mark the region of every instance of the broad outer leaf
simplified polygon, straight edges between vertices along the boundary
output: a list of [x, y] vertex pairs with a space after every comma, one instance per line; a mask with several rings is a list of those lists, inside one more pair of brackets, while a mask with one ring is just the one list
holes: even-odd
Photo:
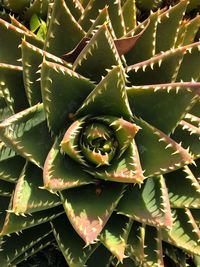
[[50, 130], [57, 134], [62, 130], [65, 129], [70, 120], [71, 115], [75, 112], [82, 102], [92, 90], [94, 86], [90, 81], [76, 73], [65, 67], [59, 64], [49, 62], [45, 60], [42, 65], [41, 74], [41, 79], [42, 97], [44, 105], [44, 109], [47, 117], [47, 120]]
[[72, 227], [66, 215], [64, 214], [53, 220], [52, 221], [51, 223], [54, 235], [59, 247], [63, 254], [66, 260], [70, 267], [84, 267], [86, 262], [90, 256], [93, 252], [99, 245], [98, 243], [94, 245], [85, 247], [85, 243], [77, 234]]
[[44, 183], [44, 187], [49, 190], [52, 191], [56, 191], [84, 185], [95, 182], [93, 178], [93, 177], [88, 174], [81, 168], [80, 164], [77, 163], [72, 159], [66, 155], [62, 155], [60, 151], [59, 143], [61, 143], [57, 139], [54, 145], [51, 149], [47, 157], [45, 162], [43, 175]]
[[77, 117], [81, 117], [89, 114], [94, 116], [101, 115], [108, 115], [129, 118], [132, 114], [130, 110], [126, 93], [124, 72], [121, 66], [114, 66], [108, 73], [88, 96], [76, 113]]
[[39, 104], [18, 113], [10, 117], [6, 120], [0, 124], [0, 135], [3, 141], [10, 147], [20, 155], [25, 158], [32, 162], [40, 167], [42, 167], [48, 152], [51, 146], [51, 140], [49, 132], [46, 124], [45, 117], [42, 104]]
[[119, 204], [117, 208], [118, 212], [123, 214], [131, 218], [142, 222], [143, 223], [149, 224], [154, 226], [170, 228], [172, 224], [172, 220], [166, 185], [162, 176], [152, 177], [147, 179], [144, 184], [139, 188], [138, 184], [137, 186], [130, 185], [124, 195]]
[[[117, 205], [119, 201], [122, 196], [123, 190], [123, 185], [119, 184], [111, 183], [107, 182], [100, 185], [100, 188], [94, 185], [90, 185], [82, 187], [61, 192], [62, 201], [67, 214], [70, 221], [74, 228], [81, 238], [85, 241], [87, 245], [93, 243], [101, 232], [110, 216]], [[95, 207], [90, 204], [95, 202]], [[100, 192], [96, 191], [100, 189]]]

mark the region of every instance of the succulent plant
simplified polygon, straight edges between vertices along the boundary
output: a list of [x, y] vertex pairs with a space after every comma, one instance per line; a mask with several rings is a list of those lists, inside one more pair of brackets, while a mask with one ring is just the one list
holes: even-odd
[[15, 20], [15, 25], [0, 18], [0, 40], [6, 40], [0, 43], [0, 108], [1, 112], [0, 135], [0, 266], [12, 266], [16, 265], [55, 241], [70, 267], [97, 266], [165, 266], [164, 256], [174, 262], [176, 266], [187, 266], [189, 260], [199, 267], [200, 257], [200, 232], [199, 228], [200, 188], [199, 180], [200, 172], [200, 144], [199, 140], [200, 130], [200, 42], [193, 42], [200, 25], [200, 15], [191, 20], [183, 19], [189, 1], [184, 0], [169, 9], [160, 9], [153, 13], [142, 23], [137, 23], [135, 1], [56, 0], [48, 9], [47, 33], [45, 41], [40, 40], [20, 23]]
[[1, 0], [0, 7], [1, 8], [5, 9], [7, 11], [15, 14], [18, 15], [25, 20], [30, 20], [30, 19], [34, 13], [38, 15], [44, 19], [46, 18], [48, 10], [48, 7], [52, 0], [17, 0], [19, 1], [11, 0]]

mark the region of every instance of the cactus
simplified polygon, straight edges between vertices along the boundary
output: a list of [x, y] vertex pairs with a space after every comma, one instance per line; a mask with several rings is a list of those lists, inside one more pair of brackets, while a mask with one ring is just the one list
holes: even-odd
[[194, 42], [200, 23], [200, 15], [191, 20], [186, 20], [184, 16], [189, 1], [183, 0], [168, 9], [159, 9], [153, 13], [142, 23], [137, 22], [135, 1], [56, 0], [48, 7], [47, 33], [44, 42], [17, 20], [6, 21], [0, 18], [0, 39], [5, 41], [0, 43], [0, 101], [1, 105], [0, 142], [0, 266], [14, 266], [56, 241], [69, 267], [95, 266], [96, 262], [101, 266], [167, 266], [167, 260], [172, 262], [177, 266], [186, 266], [191, 263], [198, 266], [200, 254], [200, 218], [199, 214], [200, 198], [199, 170], [200, 166], [200, 81], [200, 42]]

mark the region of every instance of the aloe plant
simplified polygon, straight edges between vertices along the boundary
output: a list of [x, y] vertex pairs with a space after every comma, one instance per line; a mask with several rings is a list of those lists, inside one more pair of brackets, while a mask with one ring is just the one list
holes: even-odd
[[36, 14], [43, 18], [46, 18], [49, 6], [49, 4], [53, 1], [51, 0], [17, 0], [19, 1], [11, 0], [1, 0], [0, 7], [1, 8], [2, 8], [7, 12], [9, 12], [19, 16], [21, 19], [28, 20], [32, 17], [32, 15]]
[[168, 9], [164, 8], [151, 13], [147, 19], [141, 23], [137, 22], [135, 1], [97, 1], [93, 0], [71, 1], [57, 0], [49, 6], [46, 37], [44, 42], [15, 19], [10, 22], [0, 19], [0, 39], [5, 41], [0, 43], [0, 107], [1, 111], [0, 136], [0, 200], [0, 266], [12, 266], [16, 265], [50, 244], [56, 241], [69, 267], [94, 266], [98, 261], [99, 266], [166, 266], [163, 257], [169, 258], [178, 266], [186, 266], [189, 260], [198, 266], [200, 251], [199, 209], [200, 205], [199, 162], [200, 152], [200, 101], [200, 42], [194, 42], [200, 23], [200, 15], [191, 20], [183, 19], [189, 1], [185, 0]]

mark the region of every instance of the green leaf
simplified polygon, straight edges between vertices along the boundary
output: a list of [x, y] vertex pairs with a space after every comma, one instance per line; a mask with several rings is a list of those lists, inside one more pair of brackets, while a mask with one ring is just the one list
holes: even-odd
[[3, 141], [4, 142], [21, 156], [27, 159], [40, 167], [42, 167], [46, 158], [47, 154], [50, 149], [51, 145], [51, 141], [47, 127], [44, 113], [42, 104], [39, 104], [18, 113], [10, 117], [6, 120], [0, 124], [0, 136]]
[[[111, 0], [107, 0], [106, 2], [106, 6], [108, 6], [108, 11], [110, 20], [111, 20], [112, 27], [114, 31], [117, 38], [120, 38], [125, 35], [126, 32], [124, 20], [122, 12], [121, 4], [121, 0], [117, 0], [113, 1]], [[101, 3], [105, 2], [103, 1], [105, 0], [101, 0]], [[96, 0], [95, 2], [97, 2]]]
[[0, 19], [0, 39], [3, 40], [8, 40], [5, 42], [1, 42], [0, 45], [0, 62], [8, 64], [16, 65], [20, 66], [21, 65], [20, 61], [18, 61], [21, 57], [21, 52], [18, 46], [21, 44], [21, 41], [24, 37], [29, 42], [39, 47], [40, 49], [43, 45], [43, 42], [39, 40], [32, 34], [30, 34]]
[[162, 14], [161, 14], [159, 18], [160, 22], [158, 25], [156, 35], [156, 54], [162, 52], [160, 51], [165, 51], [171, 49], [169, 48], [174, 48], [178, 34], [179, 28], [180, 23], [185, 13], [188, 2], [188, 0], [184, 0], [167, 10]]
[[77, 109], [86, 97], [92, 90], [94, 86], [90, 81], [67, 68], [58, 64], [44, 61], [42, 65], [41, 76], [42, 98], [43, 98], [44, 108], [46, 114], [49, 127], [54, 133], [58, 133], [64, 129], [68, 125], [73, 114]]
[[[99, 188], [94, 185], [90, 185], [61, 192], [61, 198], [68, 217], [70, 221], [74, 228], [81, 238], [85, 241], [86, 245], [93, 243], [97, 240], [98, 237], [119, 201], [122, 196], [123, 190], [123, 185], [119, 184], [111, 183], [107, 182], [102, 184]], [[96, 193], [98, 188], [102, 192]], [[90, 204], [95, 202], [95, 207]], [[87, 198], [84, 196], [88, 196]]]
[[24, 40], [23, 40], [21, 45], [22, 55], [23, 74], [25, 90], [26, 90], [26, 94], [29, 104], [32, 106], [40, 102], [42, 102], [41, 91], [41, 87], [40, 83], [41, 75], [40, 65], [43, 61], [43, 57], [48, 60], [57, 63], [67, 66], [68, 66], [68, 64], [59, 58], [48, 53], [32, 45]]
[[[191, 106], [191, 103], [198, 89], [199, 85], [195, 83], [172, 83], [170, 84], [161, 84], [146, 86], [135, 86], [131, 88], [127, 88], [127, 93], [131, 109], [136, 116], [140, 117], [152, 125], [156, 127], [167, 134], [171, 133], [175, 128], [184, 115]], [[170, 113], [169, 111], [170, 106]]]
[[62, 154], [67, 154], [70, 158], [83, 165], [87, 165], [79, 146], [80, 135], [83, 130], [84, 120], [84, 118], [81, 118], [83, 119], [77, 120], [73, 123], [70, 126], [65, 133], [63, 138], [60, 144]]
[[108, 115], [129, 118], [132, 114], [130, 110], [126, 93], [125, 82], [125, 78], [123, 70], [121, 66], [115, 66], [112, 70], [108, 72], [108, 73], [95, 88], [88, 96], [77, 111], [75, 115], [78, 117], [82, 117], [89, 114], [94, 116], [103, 115]]
[[11, 262], [24, 253], [30, 248], [34, 246], [35, 244], [39, 242], [51, 232], [51, 229], [49, 223], [45, 223], [38, 226], [32, 228], [31, 231], [29, 229], [25, 230], [21, 233], [19, 233], [19, 235], [15, 234], [15, 233], [9, 236], [5, 236], [0, 238], [0, 249], [1, 247], [0, 256], [0, 262], [1, 266], [9, 266], [10, 262]]
[[58, 0], [54, 2], [54, 4], [53, 9], [47, 32], [47, 36], [46, 37], [44, 50], [45, 50], [59, 57], [68, 52], [72, 50], [79, 42], [84, 36], [84, 32], [81, 27], [74, 18], [71, 14], [67, 6], [66, 5], [64, 0]]
[[165, 175], [165, 179], [168, 190], [170, 203], [171, 203], [171, 207], [178, 208], [200, 208], [200, 186], [198, 181], [194, 176], [193, 174], [187, 166], [186, 166], [182, 169]]
[[176, 42], [176, 47], [180, 46], [180, 45], [184, 46], [192, 43], [194, 40], [200, 26], [200, 16], [197, 15], [194, 19], [190, 20], [183, 21], [181, 26], [179, 30], [178, 36]]
[[30, 22], [30, 30], [33, 32], [38, 31], [36, 30], [40, 27], [41, 23], [41, 22], [39, 18], [35, 13], [31, 18], [29, 24]]
[[179, 124], [172, 136], [173, 139], [178, 142], [182, 142], [182, 147], [189, 149], [190, 153], [192, 154], [194, 159], [199, 158], [200, 156], [200, 146], [196, 145], [199, 143], [200, 137], [200, 128], [193, 125], [183, 120], [179, 123]]
[[167, 188], [164, 179], [161, 175], [157, 177], [152, 177], [147, 179], [141, 187], [137, 186], [130, 185], [125, 193], [123, 198], [121, 199], [117, 208], [118, 212], [119, 213], [127, 216], [138, 221], [155, 226], [162, 227], [170, 228], [172, 223], [169, 200], [168, 199]]
[[[2, 142], [0, 144], [0, 173], [1, 179], [10, 182], [15, 183], [18, 179], [23, 167], [24, 167], [25, 161], [22, 157], [16, 155], [15, 151], [10, 148], [7, 146]], [[12, 166], [12, 168], [9, 167]]]
[[5, 0], [7, 1], [3, 1], [4, 7], [7, 8], [12, 11], [18, 13], [18, 12], [22, 12], [22, 10], [30, 5], [30, 0], [22, 0], [18, 1], [12, 0]]
[[200, 256], [194, 255], [193, 258], [193, 260], [196, 265], [196, 266], [200, 265]]
[[200, 248], [199, 244], [200, 238], [200, 233], [199, 229], [194, 220], [191, 213], [188, 209], [184, 210], [185, 209], [174, 209], [172, 210], [173, 214], [173, 219], [174, 217], [173, 225], [171, 230], [164, 229], [160, 230], [161, 232], [161, 238], [165, 241], [190, 253], [194, 253], [195, 254], [200, 255]]
[[45, 163], [43, 176], [44, 180], [44, 187], [49, 190], [52, 191], [56, 191], [70, 188], [74, 187], [78, 187], [82, 185], [84, 185], [95, 182], [95, 180], [81, 168], [80, 164], [77, 164], [76, 162], [66, 155], [65, 156], [60, 153], [60, 149], [59, 146], [60, 142], [58, 139], [50, 151], [48, 155]]
[[103, 245], [120, 261], [122, 262], [122, 261], [125, 256], [125, 250], [128, 236], [127, 227], [129, 223], [128, 219], [124, 216], [113, 213], [100, 236], [100, 240]]
[[147, 226], [146, 225], [145, 232], [144, 249], [145, 257], [143, 262], [144, 266], [164, 266], [162, 250], [162, 242], [160, 234], [155, 227]]
[[141, 222], [133, 221], [132, 222], [132, 226], [128, 237], [127, 246], [126, 252], [128, 256], [132, 259], [137, 261], [138, 262], [142, 262], [144, 259], [144, 246], [145, 228], [146, 227], [145, 225], [140, 223]]
[[132, 30], [136, 27], [137, 23], [136, 16], [136, 9], [135, 0], [126, 0], [122, 7], [123, 16], [126, 29], [127, 33], [128, 32]]
[[28, 107], [28, 105], [24, 88], [22, 68], [18, 66], [9, 65], [5, 64], [0, 64], [0, 88], [6, 102], [12, 113], [15, 113], [20, 111], [23, 110]]
[[180, 48], [175, 49], [160, 53], [160, 54], [156, 55], [148, 60], [146, 60], [130, 66], [126, 69], [130, 78], [131, 82], [135, 85], [144, 85], [161, 84], [174, 82], [179, 68], [180, 62], [184, 56], [185, 48], [180, 47]]
[[103, 8], [103, 9], [99, 11], [99, 15], [98, 15], [93, 23], [87, 32], [86, 37], [90, 37], [93, 33], [93, 31], [94, 31], [99, 27], [97, 26], [102, 25], [106, 23], [107, 22], [109, 30], [111, 31], [110, 28], [109, 19], [108, 8], [107, 7]]
[[199, 62], [200, 58], [199, 52], [200, 48], [200, 42], [199, 42], [183, 47], [183, 49], [185, 48], [186, 50], [182, 61], [180, 65], [176, 79], [176, 81], [198, 81], [200, 77], [200, 73], [199, 75], [200, 70], [200, 66]]
[[137, 134], [135, 138], [139, 153], [142, 167], [145, 171], [145, 176], [147, 177], [164, 173], [170, 172], [192, 162], [193, 158], [186, 149], [182, 148], [181, 146], [168, 136], [159, 130], [150, 125], [146, 122], [141, 119], [136, 119], [135, 117], [135, 122], [141, 129]]
[[21, 47], [22, 53], [23, 76], [24, 80], [24, 84], [28, 101], [30, 105], [31, 106], [32, 106], [40, 102], [42, 102], [40, 85], [39, 80], [40, 77], [38, 71], [38, 66], [41, 64], [42, 60], [42, 54], [41, 54], [39, 49], [35, 47], [30, 45], [30, 44], [23, 40], [22, 43]]
[[88, 78], [89, 78], [93, 81], [99, 82], [102, 76], [106, 75], [106, 68], [110, 68], [114, 65], [122, 65], [121, 61], [114, 43], [114, 41], [110, 33], [106, 24], [102, 24], [99, 28], [94, 34], [89, 42], [84, 48], [76, 59], [73, 65], [73, 70]]
[[94, 118], [98, 121], [103, 122], [112, 129], [113, 132], [116, 138], [116, 140], [118, 143], [118, 148], [119, 154], [118, 152], [118, 157], [120, 157], [132, 143], [135, 136], [140, 129], [137, 125], [131, 122], [124, 120], [124, 119], [112, 116], [102, 116], [104, 117], [99, 116], [96, 118]]
[[133, 139], [132, 142], [123, 155], [118, 159], [114, 159], [110, 166], [107, 166], [102, 168], [96, 169], [98, 170], [91, 169], [85, 170], [92, 174], [96, 177], [100, 179], [111, 181], [113, 181], [123, 183], [137, 183], [139, 184], [143, 183], [144, 178], [142, 169], [140, 163], [139, 155], [138, 154], [137, 147]]
[[65, 2], [71, 13], [76, 20], [78, 20], [83, 12], [84, 12], [84, 9], [79, 0], [65, 0]]
[[34, 165], [30, 163], [28, 163], [24, 168], [20, 176], [16, 186], [14, 195], [13, 200], [13, 205], [11, 209], [13, 213], [31, 213], [51, 208], [61, 204], [60, 199], [57, 195], [51, 193], [46, 190], [42, 189], [43, 183], [43, 174], [41, 169]]
[[[135, 45], [125, 56], [128, 66], [148, 59], [155, 55], [155, 44], [156, 32], [158, 21], [158, 12], [154, 12], [156, 13], [152, 13], [148, 18], [148, 24], [146, 29], [138, 40]], [[151, 40], [150, 42], [148, 41]], [[142, 54], [141, 52], [142, 50]]]
[[63, 254], [66, 260], [70, 267], [84, 267], [86, 262], [95, 249], [97, 248], [99, 244], [96, 244], [92, 246], [90, 245], [86, 247], [84, 241], [79, 237], [70, 224], [66, 216], [67, 215], [62, 215], [51, 221], [51, 223], [54, 235], [59, 247]]
[[41, 21], [41, 24], [37, 32], [37, 35], [38, 39], [43, 40], [45, 40], [47, 30], [47, 26], [45, 22], [43, 21]]
[[54, 237], [52, 233], [51, 233], [45, 237], [40, 241], [34, 245], [34, 246], [27, 250], [26, 251], [26, 252], [22, 254], [13, 261], [12, 260], [12, 264], [16, 265], [22, 262], [23, 262], [33, 255], [42, 250], [46, 247], [52, 244], [52, 243], [54, 239]]
[[17, 233], [25, 229], [31, 228], [30, 231], [32, 231], [32, 227], [36, 226], [40, 224], [43, 224], [54, 219], [58, 216], [64, 213], [62, 206], [58, 206], [60, 207], [53, 208], [46, 210], [39, 211], [32, 214], [27, 214], [25, 215], [12, 213], [11, 211], [8, 211], [5, 219], [5, 223], [0, 235], [8, 235], [12, 233]]
[[[12, 115], [12, 113], [4, 98], [5, 97], [0, 97], [0, 122], [4, 120]], [[1, 88], [3, 87], [1, 86], [0, 86]]]
[[44, 19], [46, 19], [48, 9], [49, 5], [52, 1], [50, 0], [34, 0], [27, 9], [25, 9], [22, 15], [23, 18], [28, 22], [33, 15], [33, 14], [37, 14], [40, 17]]
[[[98, 16], [99, 10], [103, 9], [106, 6], [108, 6], [109, 17], [110, 17], [112, 25], [113, 28], [117, 37], [121, 37], [125, 33], [123, 17], [122, 16], [122, 12], [119, 0], [115, 1], [111, 0], [104, 0], [98, 1], [94, 0], [90, 0], [82, 15], [79, 20], [80, 25], [87, 31], [91, 26], [92, 24], [92, 20], [94, 19]], [[121, 13], [118, 13], [118, 9], [119, 11]]]

